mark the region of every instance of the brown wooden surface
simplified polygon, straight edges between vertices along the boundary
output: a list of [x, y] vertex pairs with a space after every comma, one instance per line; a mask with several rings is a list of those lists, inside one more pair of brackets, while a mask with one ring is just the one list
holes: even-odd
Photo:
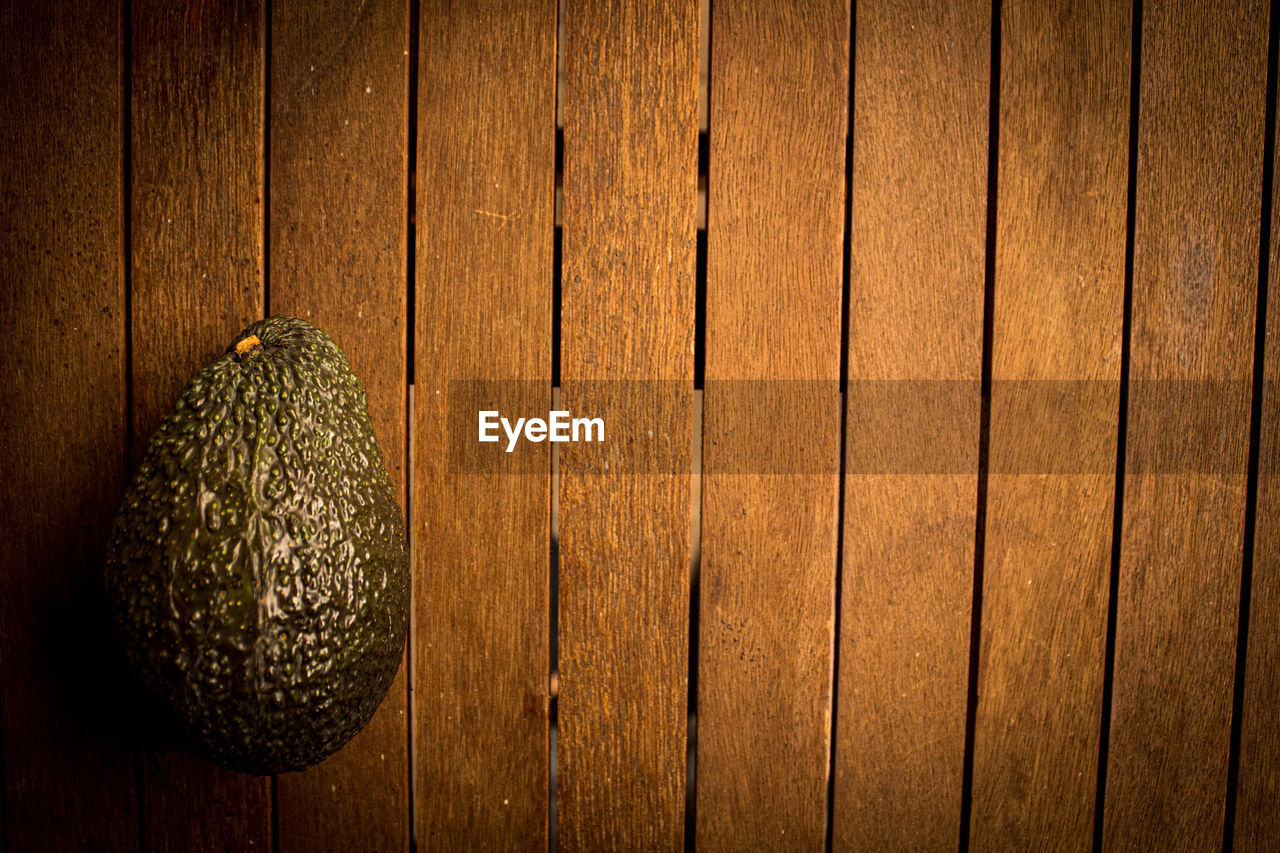
[[[849, 8], [844, 0], [784, 3], [716, 2], [711, 88], [710, 190], [704, 414], [698, 722], [697, 841], [699, 850], [820, 850], [825, 839], [829, 764], [840, 438], [840, 349], [847, 115]], [[783, 450], [807, 449], [796, 465], [774, 470], [750, 446], [762, 440]], [[760, 417], [762, 405], [780, 418]], [[805, 463], [823, 459], [823, 469]]]
[[1275, 283], [1280, 279], [1280, 218], [1276, 217], [1277, 185], [1273, 180], [1270, 231], [1270, 249], [1265, 327], [1266, 333], [1262, 408], [1250, 609], [1235, 829], [1235, 850], [1266, 852], [1280, 847], [1280, 732], [1280, 630], [1280, 392], [1280, 294]]
[[[964, 743], [979, 437], [991, 13], [988, 3], [914, 2], [859, 2], [855, 13], [853, 150], [846, 467], [833, 843], [836, 849], [953, 849], [958, 840]], [[869, 433], [885, 442], [906, 442], [928, 435], [946, 436], [922, 476], [868, 468], [851, 446]], [[874, 380], [928, 380], [887, 396], [879, 412], [865, 410], [860, 403]]]
[[[0, 292], [0, 518], [1, 846], [16, 850], [388, 849], [519, 849], [545, 849], [549, 839], [549, 445], [532, 445], [471, 470], [475, 410], [457, 382], [479, 378], [527, 417], [551, 407], [556, 1], [422, 2], [417, 103], [410, 103], [410, 0], [266, 8], [261, 2], [55, 4], [0, 3], [0, 253], [9, 276]], [[564, 12], [563, 409], [606, 418], [607, 445], [562, 447], [558, 819], [561, 850], [678, 849], [684, 841], [690, 550], [703, 537], [696, 841], [706, 848], [816, 849], [822, 842], [830, 725], [835, 488], [844, 488], [833, 848], [952, 849], [959, 839], [976, 518], [992, 5], [877, 0], [857, 4], [852, 52], [844, 0], [715, 4], [711, 62], [705, 527], [689, 477], [695, 296], [699, 11], [697, 2], [572, 3]], [[1244, 530], [1265, 105], [1267, 3], [1143, 2], [1129, 399], [1114, 678], [1103, 816], [1094, 815], [1118, 395], [1131, 26], [1129, 2], [1033, 4], [1003, 3], [999, 202], [995, 236], [990, 455], [970, 845], [973, 849], [1085, 847], [1100, 817], [1106, 849], [1218, 849], [1223, 833]], [[169, 743], [131, 699], [98, 619], [96, 574], [127, 472], [188, 379], [266, 308], [310, 318], [338, 338], [365, 381], [387, 466], [414, 508], [415, 601], [409, 662], [373, 724], [336, 758], [307, 773], [271, 781], [218, 770]], [[1252, 590], [1234, 837], [1241, 851], [1280, 847], [1280, 681], [1279, 298], [1270, 297]], [[845, 127], [853, 125], [845, 448], [830, 387], [838, 375]], [[406, 460], [407, 382], [415, 380], [416, 459]], [[1280, 227], [1272, 216], [1271, 279], [1280, 265]], [[406, 174], [416, 109], [418, 175]], [[849, 53], [856, 109], [846, 116]], [[843, 451], [845, 483], [827, 464]]]
[[[193, 375], [224, 351], [236, 333], [263, 314], [264, 9], [257, 2], [179, 6], [142, 1], [132, 7], [132, 316], [134, 461], [141, 457], [150, 435]], [[166, 744], [147, 744], [143, 760], [143, 842], [148, 849], [266, 849], [271, 842], [270, 780], [221, 770]]]
[[416, 839], [419, 849], [545, 850], [547, 845], [549, 666], [549, 445], [532, 445], [520, 474], [494, 465], [477, 473], [461, 473], [449, 447], [474, 440], [475, 412], [451, 421], [451, 383], [457, 380], [493, 379], [499, 399], [529, 403], [519, 416], [545, 416], [550, 407], [554, 153], [555, 2], [526, 3], [507, 0], [457, 5], [433, 0], [422, 4], [418, 103], [417, 282], [415, 385], [415, 508], [416, 564], [413, 659]]
[[1124, 282], [1128, 147], [1131, 3], [1109, 1], [1094, 5], [1008, 3], [1003, 5], [998, 190], [995, 254], [991, 429], [971, 832], [973, 850], [1089, 848], [1093, 834], [1112, 541]]
[[[1267, 4], [1145, 3], [1143, 8], [1129, 405], [1112, 715], [1105, 797], [1104, 846], [1109, 849], [1218, 849], [1222, 840], [1242, 549], [1257, 274], [1267, 36]], [[1221, 380], [1217, 389], [1195, 388], [1188, 379]]]
[[[277, 3], [271, 12], [269, 294], [268, 313], [298, 316], [321, 327], [342, 347], [365, 388], [383, 459], [404, 509], [406, 435], [407, 157], [409, 9], [406, 0], [357, 1], [324, 5]], [[312, 770], [279, 776], [275, 796], [280, 850], [405, 851], [409, 844], [407, 675], [403, 667], [373, 719], [345, 748]]]
[[0, 9], [0, 28], [5, 34], [0, 54], [0, 228], [6, 281], [0, 291], [0, 377], [0, 465], [5, 481], [0, 497], [0, 677], [3, 681], [4, 846], [8, 850], [61, 849], [130, 850], [137, 846], [134, 772], [129, 729], [120, 716], [107, 714], [119, 668], [101, 653], [104, 628], [98, 610], [101, 558], [125, 478], [125, 389], [122, 130], [123, 7], [115, 2], [91, 6], [60, 2], [37, 6], [5, 3]]
[[[558, 804], [560, 850], [679, 850], [683, 838], [688, 655], [690, 450], [693, 365], [698, 56], [697, 5], [689, 0], [619, 5], [570, 1], [566, 9], [566, 69], [562, 332], [562, 386], [565, 409], [602, 416], [616, 438], [601, 451], [584, 444], [562, 445], [560, 505], [560, 660]], [[606, 388], [588, 382], [613, 379]]]

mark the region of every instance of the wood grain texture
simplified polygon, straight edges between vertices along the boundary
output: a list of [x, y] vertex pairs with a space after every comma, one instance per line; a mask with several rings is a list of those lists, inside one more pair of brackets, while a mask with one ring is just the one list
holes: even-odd
[[[959, 834], [976, 503], [982, 349], [991, 9], [987, 3], [875, 1], [856, 7], [846, 467], [833, 842], [835, 849], [954, 849]], [[901, 445], [930, 436], [943, 437], [920, 477], [870, 466], [851, 448], [862, 438]], [[878, 411], [863, 406], [867, 394], [882, 398]], [[874, 393], [877, 380], [892, 384], [888, 395]]]
[[[1110, 744], [1105, 793], [1104, 846], [1109, 849], [1218, 849], [1222, 839], [1242, 552], [1258, 254], [1266, 64], [1266, 3], [1237, 4], [1144, 2], [1143, 11], [1128, 424]], [[1211, 380], [1217, 385], [1196, 385], [1188, 380]]]
[[1251, 594], [1244, 700], [1241, 724], [1240, 762], [1234, 843], [1236, 850], [1263, 852], [1280, 848], [1280, 709], [1275, 698], [1280, 695], [1280, 392], [1280, 291], [1280, 218], [1277, 214], [1280, 184], [1273, 182], [1266, 314], [1262, 401]]
[[973, 850], [1086, 849], [1092, 844], [1112, 543], [1125, 261], [1131, 14], [1129, 1], [1090, 4], [1005, 3], [1002, 8], [999, 168], [995, 254], [991, 429], [971, 832]]
[[103, 650], [106, 631], [99, 610], [102, 555], [124, 482], [126, 437], [123, 226], [123, 8], [118, 2], [95, 4], [0, 4], [0, 115], [0, 240], [6, 273], [0, 293], [0, 332], [7, 343], [0, 351], [0, 465], [5, 481], [0, 496], [0, 659], [5, 817], [1, 828], [5, 849], [131, 850], [137, 847], [135, 781], [127, 728], [115, 712], [119, 667]]
[[[195, 3], [184, 7], [144, 1], [133, 5], [132, 164], [132, 316], [134, 461], [140, 459], [150, 436], [192, 375], [224, 351], [236, 333], [263, 314], [264, 68], [264, 10], [259, 2]], [[143, 763], [143, 842], [148, 849], [266, 849], [271, 842], [269, 780], [218, 769], [174, 747], [156, 742], [145, 747]]]
[[694, 331], [698, 43], [697, 2], [571, 3], [566, 7], [566, 67], [562, 333], [562, 390], [565, 409], [603, 417], [610, 431], [605, 445], [561, 445], [560, 542], [559, 844], [561, 850], [677, 850], [683, 838], [688, 656], [690, 462]]
[[[824, 846], [829, 769], [841, 402], [839, 395], [848, 69], [849, 6], [844, 0], [815, 0], [803, 3], [716, 2], [711, 86], [710, 193], [714, 205], [709, 212], [698, 707], [697, 844], [700, 850], [815, 850]], [[787, 453], [805, 447], [793, 466], [773, 471], [751, 447], [762, 441]], [[805, 463], [816, 457], [827, 462], [822, 469]], [[781, 417], [761, 418], [761, 407]]]
[[[324, 329], [343, 348], [367, 391], [370, 413], [387, 470], [405, 508], [407, 259], [408, 4], [405, 0], [355, 1], [323, 5], [279, 1], [271, 9], [269, 293], [268, 314], [282, 313], [306, 319]], [[280, 850], [391, 851], [409, 848], [407, 676], [403, 668], [373, 719], [345, 748], [313, 769], [280, 776], [277, 781], [278, 838]]]
[[422, 3], [418, 103], [415, 408], [415, 529], [416, 566], [413, 647], [415, 826], [418, 849], [545, 850], [547, 846], [549, 699], [549, 455], [546, 444], [531, 445], [518, 469], [495, 464], [471, 474], [461, 469], [450, 447], [475, 440], [476, 413], [453, 412], [455, 382], [488, 379], [502, 402], [528, 405], [517, 416], [545, 416], [550, 407], [554, 175], [555, 1], [527, 3], [510, 0], [458, 4], [432, 0]]

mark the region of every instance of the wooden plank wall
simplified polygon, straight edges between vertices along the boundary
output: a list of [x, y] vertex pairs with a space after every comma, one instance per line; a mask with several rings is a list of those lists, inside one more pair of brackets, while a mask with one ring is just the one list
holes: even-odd
[[[983, 325], [991, 8], [980, 2], [860, 2], [855, 9], [849, 293], [843, 546], [833, 834], [834, 849], [943, 849], [959, 838], [974, 553]], [[918, 471], [902, 465], [886, 451], [902, 441], [925, 457]], [[935, 446], [914, 438], [945, 435]]]
[[[0, 845], [12, 850], [817, 849], [1280, 849], [1278, 420], [1280, 356], [1274, 173], [1276, 4], [1167, 0], [1032, 3], [807, 0], [803, 3], [371, 0], [364, 2], [24, 3], [0, 1], [0, 248], [9, 276], [0, 298], [0, 758]], [[216, 769], [163, 741], [134, 709], [97, 615], [98, 566], [122, 487], [182, 385], [245, 325], [271, 312], [313, 319], [340, 342], [364, 382], [384, 458], [411, 524], [415, 576], [411, 636], [400, 675], [372, 723], [341, 752], [306, 773], [259, 779]], [[457, 451], [466, 387], [543, 415], [560, 380], [562, 408], [605, 417], [612, 443], [562, 447], [555, 492], [548, 444], [474, 471]], [[694, 408], [695, 366], [705, 354], [705, 405]]]
[[973, 778], [972, 843], [975, 849], [1026, 849], [1052, 837], [1077, 850], [1092, 844], [1103, 685], [1113, 521], [1122, 339], [1127, 188], [1130, 13], [1128, 2], [1097, 4], [1006, 4], [1002, 18], [997, 192], [993, 281], [991, 424]]
[[[96, 575], [126, 472], [127, 398], [124, 183], [124, 18], [121, 3], [103, 3], [87, 9], [75, 2], [55, 2], [42, 9], [0, 5], [0, 27], [7, 34], [0, 52], [0, 146], [0, 230], [7, 281], [0, 289], [0, 330], [11, 345], [0, 350], [0, 467], [7, 483], [0, 491], [0, 712], [4, 775], [2, 843], [10, 849], [81, 848], [126, 850], [137, 846], [137, 799], [129, 734], [122, 716], [96, 712], [120, 668], [93, 652], [101, 643], [79, 649], [81, 637], [103, 630], [95, 620]], [[86, 634], [59, 628], [79, 620], [91, 620]]]
[[[287, 314], [318, 323], [344, 349], [368, 396], [369, 409], [384, 460], [402, 506], [406, 504], [407, 400], [407, 218], [409, 9], [407, 0], [362, 1], [330, 4], [278, 3], [271, 9], [269, 60], [268, 314]], [[304, 773], [282, 775], [276, 782], [277, 840], [279, 850], [352, 849], [405, 850], [410, 842], [407, 672], [403, 669], [369, 725], [340, 753]]]
[[[1280, 800], [1280, 704], [1274, 700], [1280, 693], [1280, 632], [1273, 629], [1280, 621], [1280, 390], [1280, 294], [1271, 289], [1280, 273], [1280, 221], [1275, 216], [1277, 190], [1274, 177], [1277, 113], [1274, 101], [1268, 105], [1271, 112], [1271, 188], [1270, 227], [1267, 263], [1265, 302], [1259, 306], [1259, 318], [1267, 334], [1263, 345], [1262, 395], [1253, 402], [1258, 406], [1260, 433], [1258, 439], [1255, 526], [1252, 557], [1250, 601], [1247, 613], [1251, 630], [1248, 637], [1241, 731], [1239, 781], [1234, 843], [1243, 851], [1265, 851], [1280, 839], [1280, 811], [1272, 806]], [[1269, 72], [1274, 87], [1277, 71], [1277, 46], [1272, 42]]]
[[[141, 460], [148, 439], [192, 375], [227, 349], [230, 336], [264, 314], [264, 260], [265, 6], [256, 0], [228, 4], [182, 7], [161, 3], [135, 3], [132, 8], [131, 196], [130, 221], [133, 462]], [[165, 742], [149, 742], [140, 747], [141, 844], [154, 849], [264, 847], [272, 843], [271, 781], [218, 769]]]
[[555, 3], [511, 0], [457, 4], [431, 1], [421, 9], [419, 60], [415, 371], [415, 498], [416, 576], [413, 645], [415, 825], [419, 849], [547, 849], [548, 834], [549, 675], [549, 453], [540, 450], [525, 468], [460, 474], [451, 448], [451, 380], [481, 380], [498, 382], [498, 400], [550, 409], [555, 118]]
[[688, 654], [690, 468], [694, 339], [698, 51], [696, 2], [652, 0], [628, 5], [625, 15], [608, 4], [568, 1], [565, 10], [564, 188], [561, 369], [563, 406], [572, 412], [597, 412], [625, 438], [597, 453], [588, 444], [565, 445], [560, 458], [560, 583], [558, 816], [560, 849], [572, 851], [615, 849], [676, 850], [683, 844]]
[[[698, 848], [704, 850], [819, 849], [825, 839], [830, 742], [841, 411], [839, 393], [849, 10], [844, 0], [784, 3], [717, 2], [713, 10], [710, 164], [708, 199], [706, 358], [704, 398], [698, 721]], [[769, 466], [770, 447], [784, 460], [799, 446], [806, 449], [790, 466]]]
[[1261, 1], [1224, 7], [1195, 2], [1143, 4], [1133, 247], [1131, 339], [1123, 530], [1121, 536], [1111, 733], [1105, 793], [1104, 844], [1123, 849], [1169, 844], [1184, 849], [1207, 849], [1221, 845], [1226, 795], [1245, 513], [1258, 265], [1267, 42], [1267, 8]]

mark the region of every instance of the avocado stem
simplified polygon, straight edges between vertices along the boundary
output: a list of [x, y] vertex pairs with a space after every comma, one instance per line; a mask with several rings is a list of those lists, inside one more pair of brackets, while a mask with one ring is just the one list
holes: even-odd
[[235, 347], [235, 353], [238, 357], [242, 357], [253, 349], [262, 347], [262, 341], [255, 335], [250, 335], [237, 343]]

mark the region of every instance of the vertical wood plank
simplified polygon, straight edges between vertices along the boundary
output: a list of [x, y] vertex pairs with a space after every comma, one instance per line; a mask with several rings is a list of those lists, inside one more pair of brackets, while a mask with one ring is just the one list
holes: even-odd
[[[191, 376], [225, 349], [235, 333], [263, 314], [264, 69], [263, 6], [252, 0], [179, 6], [136, 1], [133, 8], [132, 198], [132, 316], [134, 461], [141, 457], [150, 436]], [[147, 747], [144, 757], [144, 844], [150, 849], [267, 849], [271, 842], [270, 780], [221, 770], [184, 752], [158, 744]]]
[[604, 417], [606, 445], [565, 444], [561, 453], [560, 542], [559, 845], [564, 850], [679, 850], [683, 837], [688, 638], [690, 457], [693, 370], [698, 58], [698, 13], [696, 2], [567, 3], [563, 236], [562, 381], [564, 408], [581, 415]]
[[549, 682], [549, 457], [546, 444], [533, 445], [524, 467], [463, 470], [451, 448], [475, 441], [476, 413], [451, 412], [451, 392], [461, 380], [488, 380], [500, 400], [529, 404], [518, 416], [546, 416], [551, 400], [552, 261], [555, 151], [555, 1], [528, 3], [506, 0], [466, 3], [425, 0], [421, 9], [418, 109], [415, 406], [415, 599], [413, 648], [415, 831], [418, 849], [545, 850], [547, 845]]
[[[849, 5], [843, 0], [758, 3], [714, 3], [709, 194], [706, 362], [699, 660], [697, 840], [699, 850], [819, 850], [825, 842], [829, 768], [841, 402], [839, 394], [848, 80]], [[776, 448], [790, 464], [774, 469], [760, 445]]]
[[[321, 6], [292, 2], [274, 2], [271, 11], [270, 78], [269, 313], [302, 317], [326, 330], [344, 350], [367, 392], [370, 412], [385, 464], [405, 508], [407, 248], [408, 3], [404, 0], [355, 1]], [[305, 773], [284, 774], [277, 779], [277, 824], [280, 850], [391, 851], [409, 848], [407, 674], [402, 670], [373, 719], [345, 748]]]
[[1261, 1], [1237, 4], [1144, 2], [1143, 11], [1128, 424], [1110, 747], [1105, 795], [1104, 844], [1108, 849], [1217, 849], [1222, 840], [1243, 531], [1256, 294], [1266, 61], [1267, 8]]
[[106, 632], [98, 607], [102, 553], [123, 485], [126, 428], [123, 233], [123, 9], [119, 2], [92, 5], [57, 3], [0, 5], [0, 115], [0, 198], [0, 231], [7, 279], [0, 293], [0, 376], [0, 465], [5, 477], [0, 502], [0, 674], [2, 694], [5, 849], [136, 849], [136, 797], [132, 756], [121, 721], [103, 715], [118, 672], [99, 650]]
[[1273, 177], [1266, 315], [1264, 362], [1252, 578], [1235, 831], [1235, 850], [1266, 852], [1280, 847], [1280, 741], [1280, 709], [1275, 700], [1280, 694], [1280, 498], [1280, 292], [1280, 223], [1277, 186]]
[[[835, 849], [952, 849], [959, 836], [976, 504], [982, 350], [991, 16], [989, 3], [877, 1], [857, 4], [855, 24], [850, 299], [840, 669], [833, 840]], [[863, 456], [858, 446], [912, 445], [938, 435], [941, 443], [922, 456], [922, 476]]]
[[991, 435], [971, 834], [973, 849], [1030, 849], [1054, 844], [1081, 850], [1092, 845], [1112, 541], [1125, 260], [1131, 3], [1109, 1], [1089, 5], [1008, 3], [1003, 5], [998, 190], [995, 254]]

